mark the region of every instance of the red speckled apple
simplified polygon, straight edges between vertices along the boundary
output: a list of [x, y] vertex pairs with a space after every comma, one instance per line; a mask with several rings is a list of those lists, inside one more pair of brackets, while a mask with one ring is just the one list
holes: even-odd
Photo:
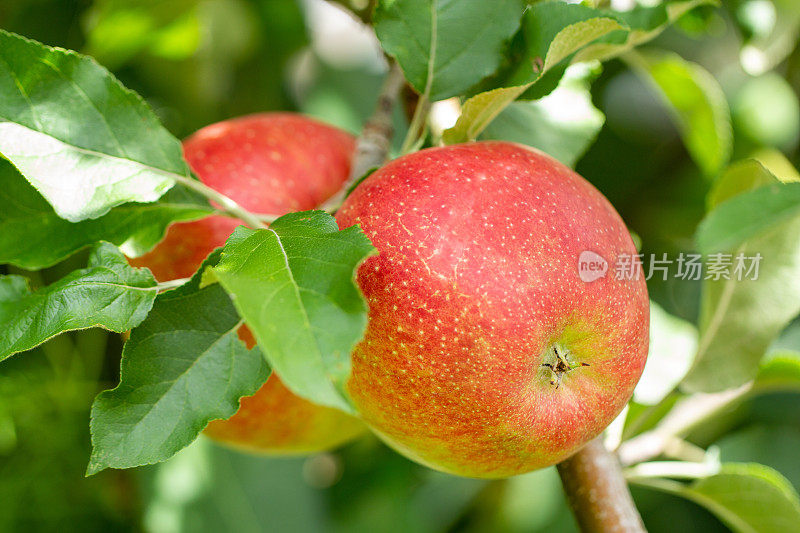
[[[184, 154], [190, 166], [203, 183], [224, 194], [252, 212], [279, 215], [294, 211], [313, 209], [340, 189], [348, 177], [354, 146], [353, 137], [338, 129], [299, 115], [284, 113], [266, 113], [224, 121], [202, 128], [184, 142]], [[287, 389], [276, 375], [272, 374], [266, 383], [254, 396], [243, 398], [238, 412], [231, 419], [211, 422], [204, 433], [215, 439], [239, 447], [267, 453], [308, 453], [331, 448], [348, 440], [365, 431], [364, 423], [337, 410], [316, 405], [296, 396]], [[171, 225], [163, 242], [145, 256], [129, 260], [133, 265], [149, 267], [159, 282], [191, 276], [213, 249], [222, 245], [240, 221], [228, 217], [213, 216], [198, 221]], [[250, 331], [243, 327], [239, 334], [249, 346], [255, 345]]]
[[577, 265], [582, 251], [593, 251], [592, 260], [614, 265], [618, 258], [637, 253], [625, 225], [608, 201], [584, 179], [552, 158], [530, 148], [506, 142], [481, 142], [420, 151], [400, 158], [379, 169], [354, 190], [336, 216], [342, 229], [358, 223], [380, 253], [360, 265], [357, 280], [369, 303], [369, 322], [365, 338], [356, 346], [348, 391], [367, 424], [400, 452], [433, 468], [463, 476], [493, 478], [515, 475], [562, 461], [601, 432], [625, 406], [643, 369], [648, 349], [649, 306], [646, 286], [638, 265], [632, 271], [634, 279], [616, 279], [613, 266], [594, 281], [582, 281]]

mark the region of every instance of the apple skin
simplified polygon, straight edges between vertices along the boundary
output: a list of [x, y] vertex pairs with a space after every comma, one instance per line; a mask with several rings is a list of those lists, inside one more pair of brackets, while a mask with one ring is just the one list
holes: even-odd
[[[346, 132], [303, 116], [289, 113], [263, 113], [224, 121], [202, 128], [183, 142], [185, 159], [202, 182], [229, 197], [252, 212], [276, 215], [314, 208], [341, 189], [348, 176], [355, 145], [353, 137]], [[288, 454], [310, 453], [332, 448], [365, 432], [366, 428], [361, 421], [340, 411], [314, 404], [294, 395], [274, 372], [255, 395], [242, 399], [239, 411], [230, 419], [212, 421], [204, 432], [213, 439], [240, 448], [263, 453]], [[197, 221], [173, 224], [169, 227], [165, 239], [146, 255], [130, 259], [131, 265], [149, 268], [159, 282], [191, 276], [210, 252], [221, 245], [242, 221], [222, 216], [212, 216]], [[251, 332], [243, 325], [238, 334], [250, 348], [256, 344]]]
[[[403, 454], [430, 467], [466, 477], [499, 478], [520, 474], [562, 461], [600, 433], [624, 408], [642, 372], [648, 351], [649, 310], [647, 288], [639, 266], [637, 280], [615, 280], [614, 266], [620, 254], [637, 254], [626, 226], [608, 201], [595, 188], [563, 164], [531, 148], [507, 142], [480, 142], [425, 150], [396, 159], [371, 175], [354, 190], [336, 215], [341, 229], [358, 223], [380, 253], [361, 264], [356, 277], [369, 305], [369, 320], [365, 337], [354, 349], [348, 392], [363, 418], [377, 434]], [[587, 284], [578, 277], [578, 257], [586, 249], [608, 260], [608, 275]], [[553, 373], [542, 364], [556, 362], [552, 347], [557, 343], [572, 365], [589, 363], [563, 374], [559, 388], [552, 384]]]
[[[289, 113], [262, 113], [224, 121], [204, 127], [183, 141], [184, 157], [203, 183], [227, 196], [249, 211], [263, 214], [278, 215], [315, 208], [339, 190], [348, 177], [355, 144], [351, 134], [301, 115]], [[173, 224], [168, 230], [164, 240], [154, 249], [142, 256], [131, 260], [134, 266], [147, 266], [159, 281], [190, 277], [214, 248], [221, 246], [241, 221], [223, 216], [212, 216], [197, 221]]]
[[[204, 431], [205, 435], [215, 440], [246, 451], [277, 455], [298, 455], [319, 452], [334, 448], [366, 432], [366, 427], [363, 422], [336, 409], [317, 405], [298, 397], [287, 388], [274, 372], [255, 395], [241, 399], [241, 407], [234, 416], [226, 420], [213, 420]], [[256, 344], [250, 330], [240, 330], [240, 336], [250, 348]]]

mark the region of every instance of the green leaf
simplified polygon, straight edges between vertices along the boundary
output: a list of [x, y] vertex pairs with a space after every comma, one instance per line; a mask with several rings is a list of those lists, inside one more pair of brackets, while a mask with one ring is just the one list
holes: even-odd
[[716, 175], [728, 161], [732, 148], [732, 134], [730, 112], [725, 96], [719, 84], [710, 73], [697, 64], [686, 61], [676, 54], [631, 54], [631, 60], [639, 72], [649, 79], [668, 105], [675, 119], [689, 153], [706, 175]]
[[175, 187], [154, 203], [129, 203], [116, 207], [100, 218], [71, 223], [59, 217], [47, 202], [19, 173], [9, 162], [0, 159], [0, 203], [4, 207], [0, 211], [0, 263], [9, 263], [31, 270], [52, 266], [81, 249], [102, 240], [120, 246], [128, 256], [138, 256], [148, 251], [162, 239], [169, 224], [173, 222], [192, 220], [211, 214], [212, 210], [204, 198], [183, 187]]
[[34, 41], [0, 30], [0, 154], [11, 161], [53, 207], [59, 216], [73, 222], [99, 217], [115, 206], [128, 202], [153, 202], [173, 186], [176, 177], [189, 177], [189, 169], [183, 160], [180, 142], [163, 128], [151, 110], [139, 96], [123, 87], [111, 74], [91, 59], [71, 51], [48, 47]]
[[117, 332], [123, 332], [141, 323], [150, 311], [157, 292], [155, 280], [147, 269], [130, 268], [125, 257], [110, 243], [100, 243], [91, 254], [87, 268], [79, 270], [52, 284], [35, 291], [31, 291], [25, 278], [18, 276], [0, 276], [0, 361], [15, 353], [28, 350], [65, 331], [95, 327], [100, 327]]
[[755, 423], [727, 434], [714, 443], [714, 448], [719, 450], [720, 457], [724, 463], [739, 462], [754, 462], [768, 466], [775, 469], [787, 478], [795, 488], [800, 487], [800, 464], [797, 460], [797, 452], [800, 448], [800, 427], [793, 423], [785, 425], [762, 423]]
[[[770, 187], [780, 187], [779, 183], [790, 184], [800, 182], [800, 176], [791, 164], [780, 152], [768, 150], [755, 154], [755, 158], [734, 162], [713, 185], [707, 196], [707, 209], [712, 212], [698, 225], [696, 240], [701, 251], [710, 252], [732, 247], [740, 243], [748, 236], [758, 232], [759, 227], [791, 217], [780, 206], [786, 199], [768, 193]], [[734, 199], [719, 210], [714, 209], [730, 199]], [[748, 200], [750, 193], [755, 193], [757, 198]], [[763, 201], [767, 202], [760, 207], [754, 207]], [[760, 195], [767, 197], [759, 200]], [[735, 223], [731, 224], [731, 219], [735, 219]], [[739, 199], [733, 197], [741, 195]], [[746, 235], [740, 238], [741, 233]], [[784, 191], [789, 189], [778, 189]]]
[[253, 332], [264, 355], [283, 381], [293, 392], [316, 403], [352, 411], [344, 389], [350, 370], [350, 356], [352, 348], [362, 337], [366, 323], [366, 305], [354, 282], [354, 269], [375, 250], [356, 226], [339, 231], [334, 219], [323, 211], [286, 214], [274, 222], [269, 229], [255, 230], [239, 227], [227, 241], [220, 264], [213, 269], [213, 274], [231, 295], [240, 314]]
[[501, 63], [506, 43], [518, 29], [526, 3], [524, 0], [496, 0], [492, 2], [476, 2], [468, 0], [381, 0], [376, 7], [374, 15], [375, 31], [385, 51], [396, 58], [410, 84], [433, 101], [461, 94], [484, 78], [494, 73]]
[[672, 1], [668, 0], [654, 7], [637, 7], [629, 11], [616, 14], [620, 19], [624, 21], [631, 30], [623, 40], [620, 35], [612, 36], [606, 40], [594, 43], [582, 50], [572, 59], [576, 62], [594, 60], [605, 61], [611, 59], [650, 41], [656, 38], [670, 25], [677, 22], [682, 16], [698, 6], [707, 5], [720, 6], [720, 0], [682, 0]]
[[715, 0], [690, 0], [646, 8], [640, 7], [626, 13], [595, 9], [585, 6], [552, 0], [534, 4], [524, 15], [522, 25], [522, 50], [518, 52], [512, 69], [482, 83], [484, 91], [466, 100], [456, 125], [444, 132], [443, 138], [447, 145], [474, 140], [502, 110], [519, 97], [530, 99], [541, 98], [554, 90], [569, 64], [613, 58], [632, 48], [655, 38], [669, 25], [690, 9], [703, 4], [716, 3]]
[[[800, 311], [800, 285], [796, 282], [800, 273], [800, 212], [791, 217], [779, 215], [770, 225], [760, 225], [743, 237], [727, 240], [738, 243], [724, 250], [732, 255], [761, 256], [757, 280], [747, 279], [738, 280], [731, 274], [730, 279], [704, 280], [699, 320], [700, 340], [694, 363], [681, 386], [684, 390], [694, 392], [715, 392], [741, 385], [753, 379], [757, 374], [760, 361], [770, 344]], [[744, 192], [747, 188], [760, 185], [767, 175], [761, 165], [746, 165], [724, 174], [711, 194], [724, 202], [714, 208], [707, 217], [742, 216], [737, 223], [746, 224], [760, 216], [771, 217], [770, 213], [761, 212], [762, 203], [753, 202], [752, 194], [757, 193], [755, 200], [763, 201], [774, 187], [785, 188], [774, 176], [768, 174], [772, 184], [757, 189], [752, 193]], [[716, 248], [715, 240], [725, 243], [726, 236], [714, 229], [718, 223], [703, 222], [703, 247]], [[753, 173], [748, 176], [744, 169], [750, 169]]]
[[772, 343], [768, 352], [768, 356], [776, 352], [783, 352], [787, 351], [794, 352], [800, 352], [800, 315], [798, 315], [781, 333], [779, 337]]
[[481, 134], [480, 139], [505, 140], [525, 144], [542, 150], [569, 166], [574, 166], [594, 140], [605, 120], [604, 114], [592, 104], [588, 81], [582, 72], [574, 75], [568, 74], [554, 92], [538, 101], [513, 103], [501, 113]]
[[752, 463], [724, 463], [719, 473], [696, 481], [689, 485], [664, 479], [636, 480], [634, 482], [686, 498], [706, 508], [734, 531], [740, 533], [791, 533], [800, 532], [800, 502], [797, 494], [789, 482], [778, 471], [763, 465]]
[[726, 201], [710, 212], [699, 225], [696, 238], [698, 249], [702, 252], [707, 253], [730, 250], [757, 234], [772, 227], [800, 216], [800, 183], [779, 184], [774, 178], [772, 184], [736, 196]]
[[800, 393], [800, 352], [787, 350], [779, 350], [768, 355], [761, 363], [752, 389], [754, 393], [772, 392], [776, 391]]
[[200, 14], [195, 0], [182, 0], [170, 2], [162, 2], [151, 0], [124, 0], [108, 2], [94, 2], [86, 15], [86, 51], [110, 69], [115, 70], [144, 51], [173, 60], [181, 60], [192, 56], [201, 43], [202, 35]]
[[787, 183], [800, 182], [800, 173], [783, 153], [778, 150], [769, 148], [763, 148], [752, 153], [750, 157], [759, 163], [777, 178], [781, 183]]
[[[523, 60], [518, 63], [510, 78], [516, 82], [529, 83], [535, 81], [580, 50], [598, 39], [617, 31], [625, 32], [630, 28], [617, 12], [595, 9], [584, 5], [572, 4], [552, 0], [534, 5], [524, 16], [522, 26], [522, 34], [525, 45]], [[541, 65], [537, 73], [536, 64]]]
[[236, 334], [242, 322], [224, 289], [217, 284], [201, 287], [202, 270], [218, 262], [220, 253], [217, 249], [188, 283], [174, 290], [160, 294], [146, 320], [133, 330], [123, 350], [120, 383], [117, 388], [100, 393], [93, 404], [91, 426], [93, 450], [87, 473], [91, 475], [107, 468], [126, 468], [164, 461], [191, 443], [211, 420], [230, 417], [238, 410], [240, 397], [254, 394], [269, 377], [269, 368], [257, 348], [248, 351]]
[[759, 188], [766, 185], [770, 185], [776, 183], [776, 177], [757, 160], [748, 159], [733, 163], [726, 170], [724, 174], [713, 185], [707, 196], [707, 210], [711, 211], [720, 204], [741, 193]]
[[485, 130], [488, 126], [504, 109], [525, 92], [529, 85], [519, 86], [495, 89], [481, 93], [468, 99], [463, 105], [461, 114], [453, 127], [448, 129], [443, 132], [442, 140], [448, 145], [472, 141], [477, 139], [479, 134]]

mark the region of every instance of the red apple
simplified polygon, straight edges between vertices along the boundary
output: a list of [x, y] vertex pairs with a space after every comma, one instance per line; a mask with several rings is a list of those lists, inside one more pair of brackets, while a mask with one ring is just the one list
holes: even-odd
[[300, 398], [287, 389], [277, 375], [273, 374], [259, 391], [253, 396], [242, 399], [240, 410], [231, 419], [212, 421], [204, 431], [205, 435], [238, 448], [263, 453], [292, 455], [318, 452], [333, 448], [365, 432], [365, 426], [361, 421], [338, 410], [313, 404]]
[[[354, 350], [348, 391], [366, 422], [391, 445], [414, 460], [443, 471], [470, 477], [499, 478], [523, 473], [564, 460], [597, 435], [617, 416], [628, 400], [643, 369], [648, 349], [649, 306], [646, 286], [638, 264], [632, 271], [634, 279], [617, 279], [614, 265], [637, 253], [626, 226], [608, 201], [591, 185], [567, 167], [541, 152], [508, 142], [481, 142], [420, 151], [400, 158], [379, 169], [356, 188], [336, 216], [342, 229], [358, 223], [380, 253], [361, 264], [356, 278], [369, 303], [369, 321], [365, 337]], [[579, 275], [578, 259], [584, 250], [595, 263], [585, 282]], [[603, 276], [595, 273], [605, 260], [608, 266]]]
[[[279, 215], [294, 211], [313, 209], [341, 189], [348, 176], [355, 140], [347, 133], [303, 116], [286, 113], [267, 113], [228, 120], [202, 128], [184, 142], [184, 154], [190, 166], [202, 182], [229, 197], [251, 212]], [[219, 441], [252, 450], [273, 453], [307, 453], [334, 447], [365, 431], [364, 423], [337, 410], [313, 404], [292, 394], [274, 373], [254, 396], [242, 399], [240, 410], [231, 419], [215, 421], [208, 425], [206, 434]], [[240, 220], [220, 216], [213, 216], [198, 221], [171, 225], [163, 242], [145, 256], [129, 260], [131, 264], [150, 268], [157, 280], [163, 281], [191, 276], [210, 252], [223, 244]], [[256, 343], [245, 326], [239, 334], [250, 347]]]
[[[203, 183], [227, 196], [249, 211], [274, 215], [316, 208], [341, 188], [348, 177], [355, 140], [346, 132], [303, 116], [289, 113], [264, 113], [224, 121], [204, 127], [183, 142], [184, 156], [192, 169]], [[159, 281], [190, 277], [210, 252], [224, 242], [241, 221], [229, 217], [213, 216], [198, 221], [171, 225], [165, 238], [153, 251], [131, 261], [135, 266], [148, 266]]]

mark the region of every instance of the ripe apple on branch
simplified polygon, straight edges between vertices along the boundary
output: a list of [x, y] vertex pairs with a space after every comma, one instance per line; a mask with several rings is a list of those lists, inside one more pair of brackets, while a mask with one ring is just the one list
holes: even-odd
[[[34, 349], [60, 334], [99, 327], [126, 336], [121, 355], [97, 346], [97, 369], [120, 362], [119, 384], [97, 394], [91, 410], [92, 453], [86, 475], [165, 462], [204, 434], [219, 443], [257, 454], [306, 455], [329, 450], [371, 433], [418, 465], [465, 478], [504, 479], [554, 465], [583, 531], [644, 531], [628, 482], [697, 502], [738, 531], [782, 531], [773, 524], [800, 524], [799, 499], [778, 472], [759, 464], [721, 463], [712, 446], [692, 432], [755, 394], [798, 389], [798, 359], [774, 355], [779, 338], [800, 310], [793, 274], [799, 271], [796, 173], [786, 156], [759, 151], [749, 160], [726, 167], [734, 150], [724, 92], [710, 72], [676, 55], [633, 51], [709, 0], [670, 0], [619, 11], [588, 2], [506, 0], [492, 3], [378, 0], [352, 9], [387, 73], [372, 110], [358, 137], [309, 117], [289, 112], [259, 113], [212, 123], [181, 142], [167, 130], [149, 104], [89, 57], [0, 30], [0, 179], [3, 183], [0, 244], [0, 360]], [[673, 112], [692, 169], [706, 178], [691, 186], [709, 213], [678, 248], [716, 256], [747, 248], [769, 257], [756, 285], [705, 277], [697, 303], [697, 327], [660, 309], [658, 284], [652, 301], [638, 260], [622, 276], [608, 268], [638, 255], [631, 234], [604, 192], [594, 152], [579, 167], [592, 184], [572, 169], [604, 123], [590, 87], [602, 61], [620, 57], [622, 70], [646, 77]], [[686, 367], [669, 375], [656, 367], [662, 391], [647, 400], [634, 393], [649, 353], [659, 362], [659, 345], [671, 344], [674, 336], [683, 336]], [[303, 101], [306, 63], [277, 78], [299, 101], [253, 107], [314, 109]], [[449, 125], [432, 124], [443, 104], [453, 116]], [[394, 144], [394, 127], [408, 124], [405, 140]], [[92, 376], [90, 390], [107, 388], [106, 377]], [[614, 200], [638, 231], [637, 217]], [[737, 491], [762, 497], [736, 500]], [[407, 461], [405, 467], [439, 477]], [[164, 30], [165, 42], [181, 33]]]
[[635, 247], [622, 220], [606, 199], [580, 176], [548, 156], [526, 147], [504, 142], [481, 142], [424, 150], [398, 158], [372, 174], [356, 188], [336, 215], [341, 228], [358, 224], [380, 252], [359, 267], [358, 282], [369, 304], [369, 322], [365, 338], [353, 352], [353, 375], [347, 388], [366, 422], [395, 448], [424, 464], [455, 474], [477, 477], [506, 477], [557, 463], [599, 434], [618, 414], [629, 399], [643, 369], [648, 347], [648, 298], [644, 279], [619, 280], [610, 275], [587, 284], [579, 278], [577, 258], [588, 249], [613, 262], [619, 254], [635, 254]]

